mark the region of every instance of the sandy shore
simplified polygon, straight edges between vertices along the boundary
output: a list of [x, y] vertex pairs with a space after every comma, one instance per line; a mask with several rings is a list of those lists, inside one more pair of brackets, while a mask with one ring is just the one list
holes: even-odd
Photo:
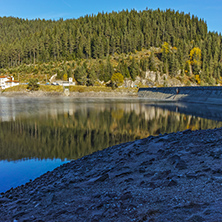
[[161, 135], [114, 146], [66, 164], [24, 185], [1, 194], [0, 201], [0, 221], [212, 221], [222, 221], [222, 129], [194, 131], [187, 130], [182, 132]]

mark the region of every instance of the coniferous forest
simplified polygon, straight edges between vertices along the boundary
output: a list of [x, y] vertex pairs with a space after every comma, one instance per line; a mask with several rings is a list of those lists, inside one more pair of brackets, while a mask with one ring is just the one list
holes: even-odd
[[3, 74], [13, 74], [16, 78], [18, 73], [21, 79], [26, 77], [31, 74], [37, 76], [41, 75], [49, 79], [52, 75], [57, 74], [57, 79], [66, 79], [73, 76], [79, 85], [94, 85], [97, 80], [108, 82], [114, 73], [121, 73], [123, 77], [134, 80], [138, 76], [145, 78], [145, 72], [149, 70], [160, 73], [160, 75], [166, 74], [172, 78], [181, 78], [186, 77], [197, 84], [205, 84], [210, 85], [221, 84], [222, 68], [222, 35], [214, 32], [209, 32], [205, 21], [189, 14], [172, 10], [165, 10], [167, 11], [147, 9], [139, 12], [135, 10], [107, 13], [99, 13], [96, 15], [88, 15], [76, 19], [60, 20], [56, 21], [40, 19], [32, 20], [28, 20], [10, 17], [0, 17], [0, 72]]

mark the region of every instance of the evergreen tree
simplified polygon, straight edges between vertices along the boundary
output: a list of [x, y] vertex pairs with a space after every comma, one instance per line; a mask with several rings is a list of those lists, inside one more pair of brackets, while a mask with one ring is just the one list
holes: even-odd
[[103, 77], [105, 82], [109, 82], [107, 81], [111, 80], [111, 77], [114, 72], [113, 66], [112, 65], [110, 61], [110, 59], [108, 56], [106, 63], [104, 75], [104, 77]]
[[87, 75], [86, 70], [83, 65], [82, 67], [80, 66], [78, 66], [75, 71], [74, 73], [74, 77], [78, 84], [81, 85], [86, 85], [87, 81]]
[[136, 76], [138, 76], [140, 74], [139, 67], [134, 58], [134, 56], [132, 60], [132, 61], [129, 67], [130, 77], [131, 75], [132, 80], [135, 80]]
[[157, 64], [155, 60], [155, 57], [153, 52], [151, 52], [151, 55], [149, 59], [149, 70], [156, 72], [157, 70]]
[[91, 69], [88, 70], [88, 74], [87, 79], [88, 77], [87, 85], [89, 86], [93, 86], [95, 83], [97, 79], [97, 76], [95, 70], [95, 66], [92, 66]]

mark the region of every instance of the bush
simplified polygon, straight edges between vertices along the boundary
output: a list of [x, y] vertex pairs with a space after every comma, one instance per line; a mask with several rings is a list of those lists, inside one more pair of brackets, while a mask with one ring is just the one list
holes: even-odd
[[124, 78], [122, 74], [120, 73], [114, 73], [111, 78], [112, 84], [113, 86], [117, 88], [121, 85], [123, 84]]
[[40, 85], [38, 83], [38, 79], [30, 79], [28, 84], [27, 89], [31, 91], [35, 91], [39, 90]]

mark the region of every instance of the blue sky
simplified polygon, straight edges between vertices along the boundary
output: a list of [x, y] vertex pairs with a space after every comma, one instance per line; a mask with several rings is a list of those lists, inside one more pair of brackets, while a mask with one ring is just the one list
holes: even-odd
[[7, 16], [19, 17], [20, 18], [34, 19], [38, 18], [43, 19], [54, 19], [65, 18], [63, 19], [72, 18], [77, 18], [84, 15], [89, 14], [96, 14], [103, 11], [105, 12], [120, 11], [124, 9], [128, 9], [145, 10], [147, 6], [147, 8], [151, 9], [155, 9], [159, 8], [163, 10], [168, 9], [172, 9], [185, 12], [186, 13], [194, 14], [196, 16], [205, 20], [208, 25], [209, 31], [213, 31], [222, 32], [222, 27], [221, 23], [222, 19], [222, 0], [113, 0], [109, 1], [103, 0], [77, 0], [31, 0], [0, 0], [0, 17]]

